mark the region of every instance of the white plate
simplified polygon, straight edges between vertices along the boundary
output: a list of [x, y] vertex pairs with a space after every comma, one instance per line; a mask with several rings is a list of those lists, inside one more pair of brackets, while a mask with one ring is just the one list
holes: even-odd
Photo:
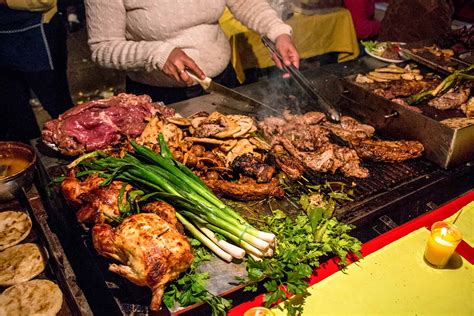
[[[372, 57], [388, 63], [400, 63], [405, 61], [408, 59], [405, 59], [399, 52], [400, 59], [391, 59], [382, 57], [375, 54], [368, 50], [367, 47], [364, 47], [365, 51], [368, 55]], [[392, 43], [397, 44], [401, 46], [404, 45], [406, 45], [406, 43], [399, 42], [399, 43], [394, 42]]]

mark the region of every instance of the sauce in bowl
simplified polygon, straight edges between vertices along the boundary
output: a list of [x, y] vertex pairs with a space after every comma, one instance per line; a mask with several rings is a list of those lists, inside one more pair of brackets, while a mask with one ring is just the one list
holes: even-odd
[[30, 161], [23, 159], [19, 157], [0, 157], [0, 179], [2, 179], [20, 172], [27, 168], [30, 163]]

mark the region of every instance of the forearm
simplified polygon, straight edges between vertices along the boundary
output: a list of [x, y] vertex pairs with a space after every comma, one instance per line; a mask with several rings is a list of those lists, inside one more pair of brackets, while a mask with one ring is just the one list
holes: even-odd
[[166, 42], [153, 41], [153, 42], [121, 40], [101, 40], [93, 39], [88, 41], [92, 52], [92, 60], [102, 66], [122, 70], [144, 70], [151, 71], [162, 68], [174, 46]]
[[17, 10], [34, 11], [38, 11], [40, 12], [47, 11], [56, 6], [56, 0], [0, 0], [0, 5], [9, 7], [9, 8]]
[[141, 70], [145, 69], [149, 71], [162, 68], [174, 46], [164, 41], [137, 41], [129, 40], [125, 37], [126, 21], [126, 11], [122, 0], [112, 0], [108, 1], [98, 0], [86, 0], [86, 15], [89, 39], [88, 43], [91, 49], [92, 55], [92, 60], [105, 67], [113, 68], [123, 70]]
[[278, 36], [284, 34], [291, 35], [292, 31], [291, 27], [283, 22], [278, 16], [275, 10], [264, 0], [227, 0], [227, 4], [230, 10], [236, 18], [248, 27], [263, 35], [267, 36], [274, 42]]

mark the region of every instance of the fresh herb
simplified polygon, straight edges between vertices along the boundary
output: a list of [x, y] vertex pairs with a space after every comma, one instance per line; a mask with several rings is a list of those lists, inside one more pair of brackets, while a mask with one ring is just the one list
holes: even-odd
[[[335, 204], [334, 199], [339, 198], [348, 199], [347, 195], [343, 195], [339, 190], [330, 190], [330, 193], [315, 193], [301, 196], [300, 201], [304, 212], [294, 217], [290, 217], [280, 210], [274, 210], [272, 216], [265, 217], [265, 223], [263, 229], [276, 232], [278, 242], [273, 257], [257, 261], [249, 258], [247, 262], [247, 268], [249, 283], [245, 290], [255, 291], [257, 283], [263, 281], [263, 285], [268, 293], [264, 297], [265, 306], [270, 307], [282, 301], [289, 315], [296, 315], [302, 313], [305, 299], [309, 294], [307, 287], [307, 279], [315, 268], [320, 265], [321, 260], [333, 255], [339, 257], [341, 269], [348, 263], [346, 258], [350, 254], [354, 254], [354, 259], [362, 257], [360, 253], [361, 245], [360, 241], [348, 234], [352, 230], [353, 226], [341, 223], [333, 216]], [[322, 191], [331, 186], [327, 183], [319, 187], [313, 187], [314, 190]]]
[[209, 261], [212, 255], [206, 248], [202, 247], [201, 242], [196, 239], [190, 239], [193, 249], [194, 259], [190, 268], [176, 280], [175, 280], [167, 285], [163, 298], [163, 302], [168, 308], [172, 309], [177, 303], [181, 306], [187, 306], [204, 301], [208, 303], [211, 307], [213, 316], [224, 315], [231, 305], [230, 301], [222, 297], [214, 295], [205, 288], [206, 282], [209, 277], [207, 272], [201, 273], [197, 272], [196, 270], [203, 261]]

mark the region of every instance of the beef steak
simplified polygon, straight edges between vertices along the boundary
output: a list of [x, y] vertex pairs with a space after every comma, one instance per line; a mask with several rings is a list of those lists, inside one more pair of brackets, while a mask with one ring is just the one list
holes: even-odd
[[146, 95], [139, 96], [123, 93], [107, 99], [100, 100], [96, 100], [77, 105], [60, 115], [58, 119], [51, 120], [45, 124], [42, 133], [42, 137], [44, 142], [57, 148], [62, 154], [72, 156], [99, 149], [103, 149], [120, 141], [123, 136], [127, 136], [136, 137], [140, 135], [147, 123], [146, 119], [158, 114], [168, 117], [175, 115], [174, 110], [163, 105], [159, 104], [153, 103], [150, 97]]

